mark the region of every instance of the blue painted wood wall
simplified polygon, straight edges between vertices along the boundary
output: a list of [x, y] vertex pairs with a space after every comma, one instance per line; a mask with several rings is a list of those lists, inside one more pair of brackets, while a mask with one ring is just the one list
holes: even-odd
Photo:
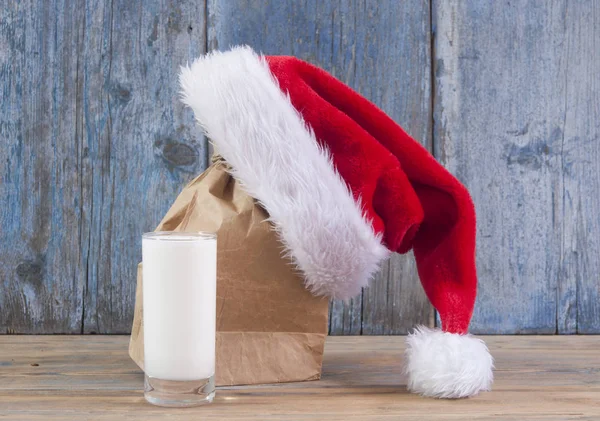
[[[0, 333], [128, 333], [134, 306], [136, 264], [141, 257], [140, 234], [153, 229], [185, 183], [206, 167], [209, 150], [190, 113], [178, 102], [177, 68], [204, 52], [244, 43], [268, 54], [293, 54], [325, 68], [383, 108], [471, 189], [478, 213], [478, 267], [481, 287], [471, 330], [480, 333], [600, 333], [600, 48], [600, 8], [595, 0], [454, 0], [351, 0], [329, 1], [307, 0], [144, 0], [0, 0], [0, 197]], [[420, 287], [411, 255], [393, 257], [363, 294], [347, 303], [331, 303], [331, 334], [403, 334], [416, 323], [434, 325], [435, 316]]]

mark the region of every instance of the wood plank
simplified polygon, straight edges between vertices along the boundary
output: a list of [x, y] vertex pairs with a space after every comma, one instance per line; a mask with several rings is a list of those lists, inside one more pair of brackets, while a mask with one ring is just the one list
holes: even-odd
[[0, 65], [3, 102], [0, 111], [1, 151], [7, 158], [0, 161], [1, 193], [9, 201], [0, 214], [0, 276], [3, 292], [0, 296], [0, 331], [31, 333], [112, 333], [129, 331], [133, 312], [136, 266], [140, 258], [141, 233], [153, 229], [185, 183], [207, 165], [205, 141], [193, 121], [192, 113], [184, 110], [178, 99], [178, 67], [205, 51], [204, 3], [196, 0], [135, 2], [102, 0], [86, 1], [55, 0], [47, 2], [10, 2], [0, 10]]
[[[320, 66], [379, 105], [414, 136], [427, 144], [431, 142], [429, 2], [399, 2], [391, 0], [376, 2], [344, 0], [336, 4], [314, 0], [284, 2], [267, 0], [244, 1], [208, 0], [208, 49], [224, 49], [237, 44], [247, 44], [266, 54], [291, 54]], [[331, 304], [330, 334], [350, 334], [403, 333], [414, 324], [429, 324], [431, 309], [420, 286], [411, 256], [395, 256], [362, 295], [348, 302], [336, 301]]]
[[93, 203], [90, 209], [90, 260], [85, 305], [85, 332], [112, 333], [130, 332], [134, 306], [137, 264], [141, 258], [141, 233], [154, 229], [184, 185], [206, 167], [206, 146], [200, 130], [195, 125], [192, 113], [179, 102], [178, 68], [202, 53], [205, 49], [204, 2], [195, 0], [130, 2], [125, 0], [104, 1], [105, 8], [89, 5], [91, 28], [86, 30], [83, 60], [87, 63], [83, 76], [90, 84], [84, 86], [85, 119], [88, 129], [85, 141], [93, 146], [90, 159]]
[[[92, 1], [78, 4], [56, 2], [46, 7], [29, 7], [32, 24], [13, 22], [28, 37], [44, 41], [45, 45], [25, 44], [23, 54], [32, 65], [23, 73], [28, 79], [21, 93], [32, 92], [40, 95], [40, 100], [30, 102], [32, 110], [24, 112], [19, 131], [8, 136], [24, 146], [10, 149], [26, 156], [22, 169], [29, 174], [21, 178], [17, 170], [13, 177], [20, 185], [8, 187], [20, 195], [21, 212], [32, 215], [17, 223], [11, 214], [4, 220], [15, 236], [2, 242], [2, 258], [12, 262], [0, 268], [11, 268], [6, 275], [9, 313], [2, 311], [2, 326], [16, 332], [73, 333], [85, 332], [112, 333], [129, 331], [133, 312], [136, 265], [141, 257], [140, 246], [141, 233], [153, 229], [185, 183], [206, 166], [205, 145], [192, 117], [178, 101], [177, 67], [204, 51], [204, 5], [199, 2], [145, 2]], [[16, 98], [11, 103], [28, 103]], [[30, 154], [35, 161], [28, 162]]]
[[580, 331], [599, 332], [599, 262], [597, 253], [600, 224], [598, 217], [600, 184], [592, 168], [597, 168], [599, 124], [598, 119], [598, 54], [595, 46], [599, 36], [596, 29], [600, 12], [593, 2], [546, 1], [449, 2], [437, 0], [433, 2], [435, 74], [434, 139], [436, 156], [471, 189], [478, 213], [478, 262], [480, 289], [472, 327], [473, 332], [498, 333], [576, 333], [579, 317], [582, 324]]
[[79, 171], [80, 163], [86, 153], [82, 144], [76, 141], [81, 136], [79, 68], [78, 55], [83, 28], [84, 14], [75, 0], [43, 2], [25, 1], [4, 3], [0, 10], [0, 136], [0, 191], [3, 201], [0, 219], [0, 333], [25, 332], [53, 332], [80, 333], [83, 307], [82, 298], [86, 276], [86, 241], [83, 235], [87, 225], [81, 219], [87, 202], [85, 195], [87, 181]]
[[559, 313], [568, 316], [568, 320], [576, 319], [577, 333], [600, 333], [600, 176], [600, 92], [600, 29], [600, 8], [598, 2], [588, 1], [567, 4], [565, 25], [565, 88], [563, 158], [564, 183], [563, 212], [563, 276], [572, 286], [570, 292], [576, 291], [576, 295], [567, 302], [575, 300], [576, 307], [564, 308]]
[[404, 346], [404, 337], [329, 337], [326, 347], [322, 381], [259, 386], [220, 388], [212, 406], [182, 410], [158, 408], [145, 403], [142, 395], [143, 375], [127, 355], [128, 336], [2, 336], [0, 343], [0, 416], [13, 420], [60, 420], [162, 419], [185, 420], [195, 418], [229, 420], [322, 420], [423, 420], [463, 420], [466, 413], [472, 420], [596, 420], [600, 415], [600, 336], [519, 336], [485, 337], [496, 362], [494, 390], [466, 400], [435, 400], [408, 394], [405, 389], [406, 380], [401, 370]]

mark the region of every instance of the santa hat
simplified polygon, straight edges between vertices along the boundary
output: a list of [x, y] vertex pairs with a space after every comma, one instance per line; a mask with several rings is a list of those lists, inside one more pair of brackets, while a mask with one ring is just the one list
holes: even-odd
[[343, 299], [357, 295], [391, 252], [404, 253], [413, 249], [424, 291], [441, 317], [442, 329], [417, 328], [408, 338], [406, 370], [409, 390], [428, 396], [450, 398], [471, 396], [491, 387], [493, 361], [485, 344], [467, 333], [476, 297], [475, 236], [475, 210], [467, 189], [437, 162], [424, 148], [376, 106], [323, 70], [294, 57], [260, 56], [247, 47], [238, 47], [224, 53], [214, 52], [200, 58], [182, 70], [180, 78], [184, 102], [193, 109], [197, 120], [247, 192], [265, 207], [289, 257], [304, 275], [307, 288], [317, 294]]

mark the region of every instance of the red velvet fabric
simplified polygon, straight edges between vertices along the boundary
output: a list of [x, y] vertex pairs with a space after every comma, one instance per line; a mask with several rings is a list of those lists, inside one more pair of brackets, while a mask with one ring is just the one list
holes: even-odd
[[291, 102], [314, 132], [319, 142], [331, 152], [337, 170], [350, 187], [356, 199], [360, 199], [364, 211], [377, 233], [382, 233], [385, 244], [390, 250], [403, 253], [413, 249], [421, 281], [428, 298], [440, 314], [443, 330], [453, 333], [467, 333], [475, 301], [477, 281], [475, 262], [475, 210], [469, 194], [465, 187], [435, 160], [432, 155], [375, 105], [323, 70], [293, 57], [271, 56], [266, 58], [272, 73], [277, 80], [283, 92], [289, 93]]

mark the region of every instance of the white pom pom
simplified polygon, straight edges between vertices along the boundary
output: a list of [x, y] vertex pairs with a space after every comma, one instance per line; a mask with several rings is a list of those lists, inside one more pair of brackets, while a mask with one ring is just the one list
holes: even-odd
[[481, 391], [490, 390], [493, 379], [493, 359], [487, 347], [483, 341], [468, 334], [464, 335], [453, 334], [425, 327], [419, 327], [407, 337], [406, 362], [405, 372], [408, 376], [408, 389], [412, 392], [425, 396], [439, 398], [462, 398], [475, 395]]

